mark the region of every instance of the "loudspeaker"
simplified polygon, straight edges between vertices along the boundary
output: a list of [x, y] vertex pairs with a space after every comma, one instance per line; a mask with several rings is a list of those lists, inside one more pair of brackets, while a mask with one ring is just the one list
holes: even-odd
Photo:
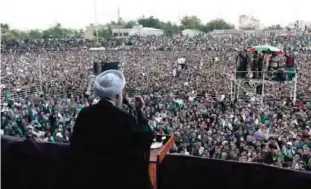
[[113, 69], [118, 70], [120, 69], [120, 62], [94, 62], [93, 65], [93, 71], [95, 75], [98, 75], [103, 72], [107, 70]]
[[97, 75], [101, 73], [102, 71], [101, 63], [99, 62], [94, 62], [93, 65], [93, 71], [95, 75]]
[[261, 95], [262, 93], [262, 84], [261, 84], [257, 86], [256, 89], [256, 94]]
[[120, 67], [120, 62], [101, 62], [101, 66], [102, 70], [100, 71], [105, 72], [103, 71], [114, 69], [114, 70], [118, 70], [120, 69], [119, 65]]
[[101, 68], [102, 72], [106, 71], [106, 63], [105, 62], [101, 62]]

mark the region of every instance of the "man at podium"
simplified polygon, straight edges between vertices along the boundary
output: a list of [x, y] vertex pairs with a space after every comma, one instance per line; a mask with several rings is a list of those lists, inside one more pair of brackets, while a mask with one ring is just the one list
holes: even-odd
[[77, 118], [74, 127], [70, 143], [72, 154], [73, 165], [72, 165], [70, 181], [71, 188], [83, 186], [86, 188], [98, 187], [109, 188], [125, 188], [146, 189], [151, 187], [148, 171], [149, 152], [151, 144], [153, 140], [153, 133], [150, 127], [144, 123], [148, 122], [143, 115], [142, 108], [144, 103], [142, 98], [137, 98], [137, 103], [135, 103], [135, 111], [137, 118], [121, 109], [122, 105], [122, 94], [125, 84], [125, 79], [123, 73], [117, 70], [108, 70], [98, 75], [95, 80], [93, 88], [95, 93], [100, 99], [98, 103], [82, 109]]

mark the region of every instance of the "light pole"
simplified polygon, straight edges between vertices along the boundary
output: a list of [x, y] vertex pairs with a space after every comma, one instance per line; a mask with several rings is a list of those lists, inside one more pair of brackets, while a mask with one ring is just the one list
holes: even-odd
[[97, 44], [98, 42], [98, 26], [97, 11], [97, 2], [98, 1], [94, 0], [94, 16], [95, 26], [96, 38]]
[[43, 86], [42, 79], [42, 68], [41, 57], [39, 53], [38, 57], [39, 71], [39, 78], [40, 92], [43, 93], [43, 87], [42, 84]]

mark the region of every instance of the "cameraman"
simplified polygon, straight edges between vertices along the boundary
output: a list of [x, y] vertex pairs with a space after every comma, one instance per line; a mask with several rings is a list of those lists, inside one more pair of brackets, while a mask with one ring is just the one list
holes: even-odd
[[284, 157], [286, 161], [289, 160], [291, 161], [293, 158], [295, 154], [295, 149], [294, 151], [292, 142], [287, 142], [286, 146], [284, 145], [282, 149], [282, 151], [284, 155]]

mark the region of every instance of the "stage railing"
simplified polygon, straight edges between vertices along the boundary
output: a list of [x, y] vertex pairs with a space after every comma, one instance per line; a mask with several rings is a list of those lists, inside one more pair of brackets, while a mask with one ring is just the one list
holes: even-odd
[[[266, 187], [288, 189], [297, 188], [301, 189], [310, 188], [311, 180], [311, 174], [306, 172], [301, 172], [273, 167], [261, 164], [245, 163], [200, 158], [196, 157], [176, 155], [167, 155], [159, 168], [159, 189], [169, 189], [176, 188], [180, 189], [199, 188], [206, 188], [216, 186], [219, 188], [261, 189]], [[2, 189], [13, 188], [34, 188], [39, 185], [41, 188], [55, 186], [60, 186], [63, 184], [57, 182], [66, 180], [66, 171], [64, 169], [70, 160], [68, 145], [51, 143], [35, 143], [12, 137], [2, 136], [1, 140], [2, 170]]]

